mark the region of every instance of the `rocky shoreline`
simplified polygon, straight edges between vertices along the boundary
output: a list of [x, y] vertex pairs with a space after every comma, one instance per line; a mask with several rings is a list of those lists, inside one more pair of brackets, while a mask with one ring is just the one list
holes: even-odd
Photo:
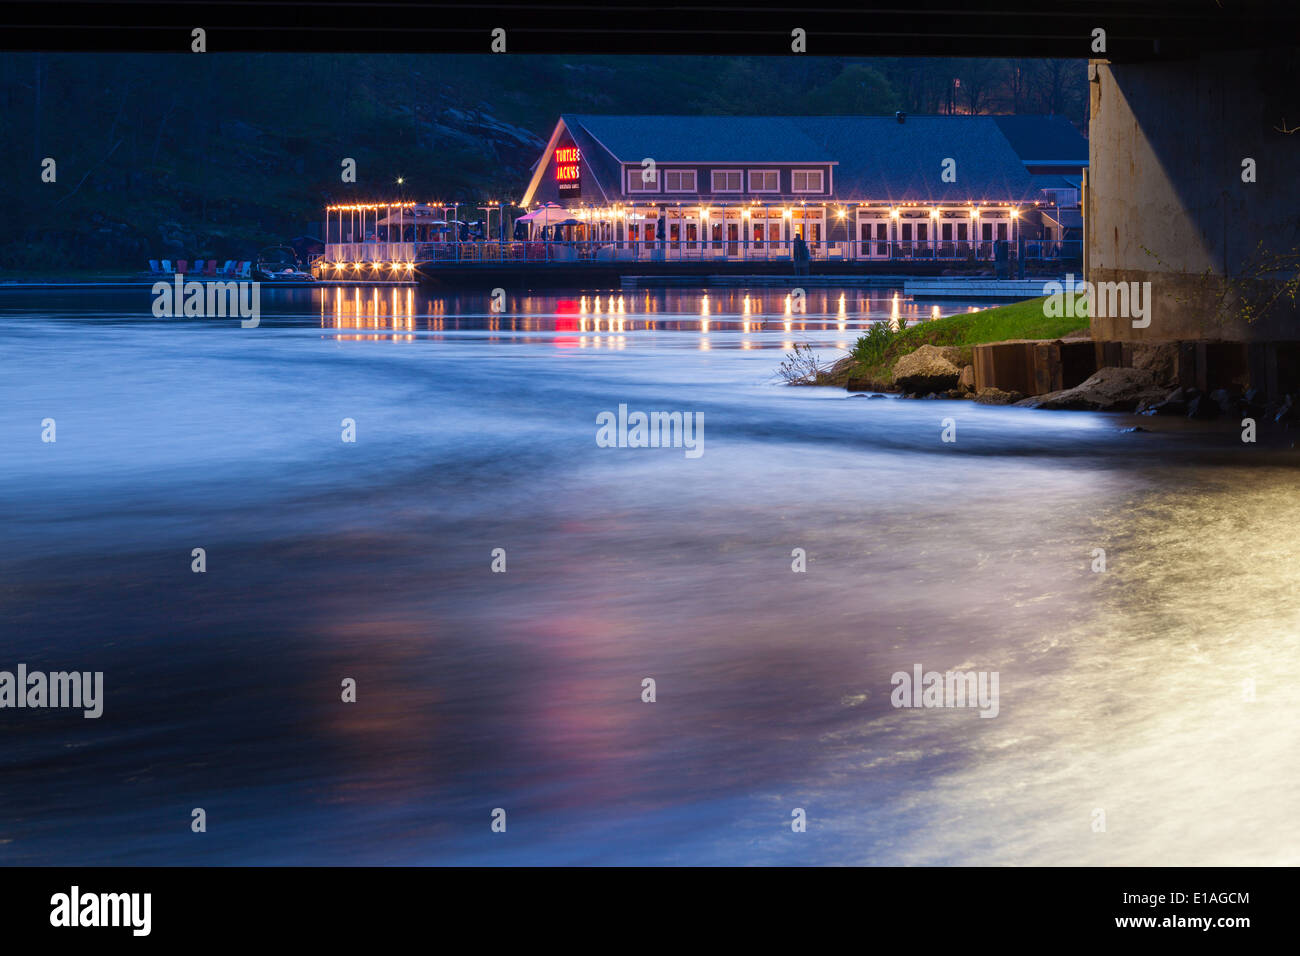
[[898, 393], [902, 398], [968, 400], [980, 404], [1056, 410], [1079, 410], [1182, 417], [1207, 422], [1221, 417], [1246, 418], [1277, 423], [1300, 422], [1300, 395], [1284, 394], [1279, 401], [1266, 402], [1261, 390], [1236, 384], [1207, 391], [1179, 385], [1175, 345], [1137, 345], [1132, 352], [1132, 366], [1104, 366], [1074, 387], [1032, 396], [990, 387], [976, 389], [972, 347], [924, 345], [896, 360], [891, 382], [851, 375], [855, 364], [852, 358], [842, 359], [832, 367], [829, 377], [842, 379], [847, 373], [846, 390], [856, 393]]

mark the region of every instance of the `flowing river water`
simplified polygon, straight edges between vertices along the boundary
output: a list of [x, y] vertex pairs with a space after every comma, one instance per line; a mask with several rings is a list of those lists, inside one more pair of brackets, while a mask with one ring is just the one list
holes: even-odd
[[[103, 671], [103, 716], [53, 709], [0, 709], [0, 864], [1297, 864], [1295, 687], [1300, 686], [1297, 454], [1286, 441], [1243, 444], [1236, 426], [864, 396], [783, 385], [774, 370], [793, 343], [810, 343], [831, 358], [874, 320], [921, 321], [974, 305], [914, 303], [883, 292], [814, 290], [805, 313], [789, 314], [778, 291], [686, 290], [509, 297], [498, 314], [484, 297], [392, 289], [264, 290], [261, 323], [153, 318], [148, 289], [0, 294], [0, 669]], [[894, 708], [892, 675], [916, 668], [998, 674], [997, 717], [969, 708]], [[598, 447], [596, 417], [618, 408], [703, 413], [702, 450]], [[205, 810], [206, 833], [191, 831], [193, 809]], [[356, 702], [341, 701], [343, 680], [356, 681]], [[494, 809], [506, 811], [506, 833], [492, 832]]]

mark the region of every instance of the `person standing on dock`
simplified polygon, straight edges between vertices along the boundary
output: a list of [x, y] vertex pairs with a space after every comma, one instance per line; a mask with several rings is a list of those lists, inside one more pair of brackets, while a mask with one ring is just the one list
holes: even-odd
[[802, 235], [797, 233], [793, 241], [793, 260], [796, 275], [808, 275], [810, 255], [807, 245]]

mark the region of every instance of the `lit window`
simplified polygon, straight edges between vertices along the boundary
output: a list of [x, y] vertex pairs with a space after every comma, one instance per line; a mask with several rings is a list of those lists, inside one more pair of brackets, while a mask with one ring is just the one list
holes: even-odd
[[743, 192], [743, 176], [741, 170], [713, 170], [712, 175], [712, 192], [716, 193], [727, 192]]
[[767, 192], [779, 192], [779, 170], [749, 170], [749, 190], [754, 193]]
[[628, 170], [628, 180], [627, 189], [628, 193], [652, 192], [659, 192], [658, 170], [653, 167], [644, 168], [631, 166]]
[[696, 170], [682, 170], [666, 169], [664, 172], [666, 192], [696, 192]]
[[798, 193], [823, 191], [823, 170], [795, 170], [792, 174], [792, 191]]

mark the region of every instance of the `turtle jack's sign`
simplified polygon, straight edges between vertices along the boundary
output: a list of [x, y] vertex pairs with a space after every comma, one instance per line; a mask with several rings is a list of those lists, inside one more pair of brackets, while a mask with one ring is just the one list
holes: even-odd
[[579, 148], [575, 146], [563, 146], [555, 149], [553, 163], [558, 195], [562, 197], [581, 197], [581, 157]]

